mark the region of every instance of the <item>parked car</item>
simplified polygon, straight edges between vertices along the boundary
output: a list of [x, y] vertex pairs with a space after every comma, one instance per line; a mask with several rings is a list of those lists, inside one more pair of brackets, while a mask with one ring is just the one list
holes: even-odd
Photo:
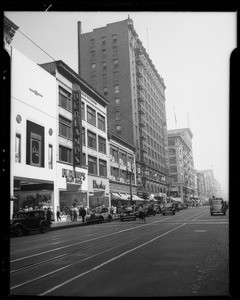
[[136, 215], [134, 210], [133, 207], [129, 206], [123, 206], [121, 209], [120, 215], [120, 219], [121, 221], [126, 220], [127, 220], [131, 219], [136, 220]]
[[48, 227], [48, 225], [45, 218], [45, 212], [42, 210], [33, 210], [29, 211], [24, 211], [16, 213], [14, 213], [11, 220], [10, 221], [10, 233], [15, 235], [16, 236], [21, 236], [29, 234], [31, 231], [35, 231], [39, 230], [42, 233], [46, 232], [46, 230]]
[[97, 207], [97, 208], [93, 210], [86, 215], [86, 223], [104, 223], [102, 222], [106, 221], [110, 222], [112, 220], [112, 216], [107, 207]]
[[149, 206], [145, 208], [145, 212], [146, 216], [152, 215], [155, 216], [157, 212], [156, 211], [155, 207], [152, 205]]
[[162, 215], [170, 214], [174, 215], [175, 213], [175, 206], [171, 204], [173, 203], [168, 203], [164, 205], [163, 204], [162, 211]]

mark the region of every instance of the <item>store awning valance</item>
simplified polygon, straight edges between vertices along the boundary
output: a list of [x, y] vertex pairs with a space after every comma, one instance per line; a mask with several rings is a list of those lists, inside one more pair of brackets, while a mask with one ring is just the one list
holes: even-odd
[[140, 196], [134, 195], [133, 196], [133, 200], [136, 201], [145, 201], [145, 199], [138, 197]]
[[121, 200], [122, 198], [120, 194], [118, 193], [111, 193], [111, 199], [117, 200]]
[[130, 195], [123, 193], [119, 193], [121, 197], [122, 200], [130, 200], [127, 198], [131, 196]]
[[171, 200], [177, 202], [182, 202], [181, 198], [174, 197], [170, 197]]

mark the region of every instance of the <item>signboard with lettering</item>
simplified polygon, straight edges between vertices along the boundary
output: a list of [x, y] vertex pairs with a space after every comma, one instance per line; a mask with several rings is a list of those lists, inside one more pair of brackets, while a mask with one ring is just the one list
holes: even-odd
[[71, 183], [73, 184], [82, 185], [82, 183], [85, 179], [85, 174], [84, 172], [80, 172], [67, 169], [64, 169], [63, 167], [62, 172], [62, 177], [65, 177], [66, 179], [66, 183]]
[[82, 127], [81, 108], [81, 93], [80, 88], [78, 89], [73, 90], [73, 140], [73, 164], [76, 168], [76, 166], [81, 166], [82, 164]]
[[106, 189], [106, 185], [104, 184], [103, 184], [102, 180], [99, 184], [96, 180], [93, 180], [93, 188], [96, 189], [104, 189], [105, 190]]

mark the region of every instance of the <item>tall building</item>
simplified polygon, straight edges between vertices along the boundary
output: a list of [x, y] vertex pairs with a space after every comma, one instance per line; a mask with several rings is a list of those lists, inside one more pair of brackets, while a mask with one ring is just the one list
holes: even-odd
[[91, 32], [79, 35], [79, 74], [100, 93], [101, 93], [109, 100], [108, 113], [108, 125], [110, 130], [131, 144], [136, 148], [136, 162], [138, 190], [138, 194], [145, 197], [165, 195], [168, 172], [167, 157], [167, 137], [165, 99], [165, 86], [163, 78], [159, 75], [155, 67], [138, 36], [134, 28], [132, 20], [129, 18], [125, 20], [108, 24], [104, 27], [95, 29]]
[[171, 193], [179, 197], [184, 201], [191, 197], [194, 197], [196, 193], [196, 188], [195, 181], [196, 183], [192, 149], [192, 139], [193, 135], [189, 127], [180, 129], [168, 130], [168, 140], [169, 162], [170, 175], [172, 182]]

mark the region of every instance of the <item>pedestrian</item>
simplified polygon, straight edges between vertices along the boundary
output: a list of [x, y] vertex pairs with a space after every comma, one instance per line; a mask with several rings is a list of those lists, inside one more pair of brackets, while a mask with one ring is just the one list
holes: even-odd
[[56, 212], [57, 217], [57, 221], [60, 220], [61, 222], [61, 215], [60, 217], [61, 212], [59, 206], [57, 208], [57, 214]]
[[50, 207], [48, 207], [46, 215], [46, 220], [49, 227], [50, 229], [51, 227], [51, 221], [52, 213], [50, 209]]
[[79, 214], [82, 218], [82, 219], [83, 224], [85, 221], [86, 211], [84, 207], [80, 207]]

